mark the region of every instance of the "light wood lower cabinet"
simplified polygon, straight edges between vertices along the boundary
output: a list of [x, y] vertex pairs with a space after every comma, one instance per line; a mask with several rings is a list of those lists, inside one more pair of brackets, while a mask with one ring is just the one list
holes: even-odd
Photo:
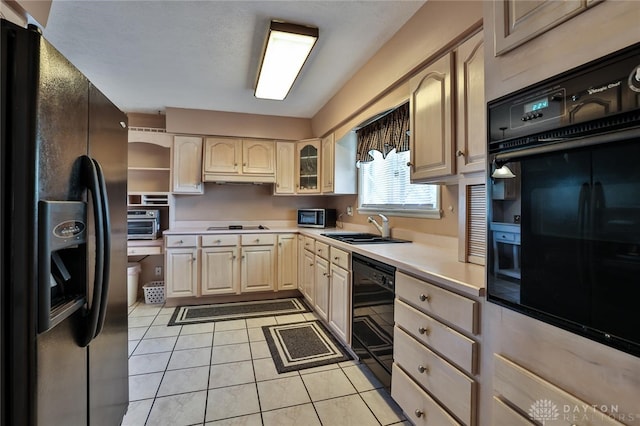
[[[330, 269], [329, 292], [330, 303], [329, 306], [329, 325], [333, 330], [346, 344], [350, 344], [351, 338], [351, 271], [331, 263]], [[333, 246], [330, 250], [334, 251]]]
[[228, 246], [226, 247], [210, 247], [202, 248], [200, 253], [201, 265], [201, 295], [240, 294], [238, 259], [238, 252], [239, 250], [237, 246]]
[[397, 271], [396, 276], [396, 297], [394, 313], [395, 322], [394, 335], [394, 361], [392, 383], [392, 397], [396, 400], [413, 423], [438, 425], [451, 424], [479, 425], [478, 414], [478, 359], [479, 345], [473, 336], [477, 335], [479, 328], [479, 302], [436, 285]]
[[491, 424], [495, 426], [530, 426], [535, 424], [527, 419], [507, 405], [501, 400], [494, 396], [492, 402], [492, 406], [493, 416]]
[[298, 246], [298, 242], [297, 235], [293, 234], [288, 234], [284, 235], [278, 235], [277, 240], [277, 290], [295, 290], [298, 286], [298, 264], [297, 260]]
[[316, 255], [315, 258], [315, 306], [316, 312], [323, 320], [328, 320], [329, 310], [330, 275], [329, 264], [327, 260]]
[[476, 389], [477, 383], [450, 363], [423, 345], [397, 326], [394, 330], [394, 361], [408, 373], [415, 381], [432, 394], [458, 418], [466, 424], [472, 424], [475, 413]]
[[[598, 405], [581, 400], [539, 376], [506, 358], [498, 354], [494, 354], [494, 394], [522, 412], [527, 413], [537, 422], [544, 422], [548, 420], [551, 424], [566, 425], [619, 426], [624, 424], [597, 409]], [[501, 424], [505, 424], [502, 418], [506, 415], [504, 410], [495, 410], [496, 403], [494, 399], [494, 419], [500, 419]], [[499, 424], [497, 420], [491, 424]], [[511, 413], [511, 418], [516, 414]]]
[[241, 234], [241, 292], [275, 291], [275, 272], [276, 268], [275, 259], [275, 248], [276, 236], [273, 234]]
[[315, 254], [308, 250], [303, 250], [303, 260], [301, 265], [299, 265], [302, 271], [301, 280], [304, 297], [311, 307], [315, 306]]
[[166, 297], [169, 298], [198, 296], [198, 288], [197, 250], [197, 249], [189, 247], [187, 248], [175, 248], [167, 249], [165, 258], [166, 288]]
[[391, 392], [394, 399], [402, 408], [408, 418], [413, 424], [418, 426], [425, 425], [434, 426], [461, 425], [450, 415], [427, 393], [423, 390], [401, 369], [394, 362], [392, 370], [392, 379]]
[[[165, 259], [167, 298], [228, 295], [252, 292], [275, 291], [277, 272], [276, 234], [223, 234], [217, 235], [207, 234], [205, 235], [173, 235], [165, 237], [166, 253]], [[297, 285], [295, 263], [295, 235], [283, 236], [282, 275], [282, 290], [295, 289]], [[292, 246], [286, 245], [294, 241]]]

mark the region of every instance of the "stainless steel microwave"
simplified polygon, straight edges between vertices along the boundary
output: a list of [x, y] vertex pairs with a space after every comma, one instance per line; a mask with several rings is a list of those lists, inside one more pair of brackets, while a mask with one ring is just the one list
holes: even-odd
[[297, 225], [300, 227], [324, 228], [331, 227], [335, 227], [336, 223], [336, 209], [299, 209], [297, 213]]
[[160, 214], [159, 210], [129, 210], [127, 216], [127, 239], [148, 239], [152, 240], [157, 239], [160, 235]]

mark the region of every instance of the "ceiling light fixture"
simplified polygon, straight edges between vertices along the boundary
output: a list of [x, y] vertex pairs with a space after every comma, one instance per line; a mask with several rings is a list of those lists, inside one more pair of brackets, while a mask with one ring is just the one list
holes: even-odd
[[269, 32], [261, 63], [255, 90], [255, 96], [262, 99], [283, 100], [288, 94], [293, 84], [300, 72], [318, 38], [318, 28], [276, 21], [271, 21]]

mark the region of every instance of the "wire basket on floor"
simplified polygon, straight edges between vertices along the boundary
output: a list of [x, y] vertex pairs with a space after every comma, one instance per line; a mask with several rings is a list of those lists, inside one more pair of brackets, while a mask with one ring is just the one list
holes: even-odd
[[164, 281], [152, 281], [143, 285], [144, 295], [146, 304], [160, 304], [165, 302]]

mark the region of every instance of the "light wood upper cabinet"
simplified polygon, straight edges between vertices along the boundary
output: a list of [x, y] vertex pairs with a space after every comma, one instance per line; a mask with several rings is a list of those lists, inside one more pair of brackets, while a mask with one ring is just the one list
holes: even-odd
[[486, 112], [484, 88], [484, 48], [483, 33], [480, 32], [465, 42], [456, 49], [456, 103], [457, 113], [456, 150], [457, 172], [462, 173], [467, 173], [479, 171], [483, 171], [485, 167], [486, 137]]
[[296, 193], [320, 193], [320, 161], [321, 143], [319, 139], [303, 140], [298, 142], [296, 148]]
[[336, 141], [333, 133], [329, 135], [321, 140], [321, 192], [324, 194], [357, 194], [357, 170], [355, 166], [355, 161], [357, 140], [355, 132], [348, 132], [348, 133]]
[[321, 151], [322, 155], [321, 164], [321, 193], [333, 193], [334, 189], [334, 174], [335, 162], [334, 137], [333, 133], [321, 139]]
[[242, 174], [252, 174], [273, 175], [275, 172], [275, 143], [272, 141], [244, 140], [242, 142]]
[[452, 95], [453, 53], [448, 53], [430, 65], [410, 80], [410, 125], [411, 133], [410, 142], [411, 160], [411, 182], [423, 182], [436, 181], [440, 178], [452, 175], [455, 169], [454, 159], [452, 146], [453, 142], [453, 104]]
[[176, 136], [174, 140], [172, 162], [172, 193], [199, 194], [203, 194], [202, 171], [202, 138], [198, 137], [182, 136]]
[[237, 139], [227, 138], [208, 137], [205, 141], [205, 146], [203, 162], [204, 174], [222, 174], [229, 175], [238, 174], [240, 170], [241, 154], [242, 154], [241, 145], [241, 140]]
[[274, 190], [275, 194], [295, 194], [295, 168], [296, 144], [291, 142], [276, 142], [276, 182]]
[[205, 141], [203, 164], [204, 181], [254, 182], [264, 182], [268, 183], [275, 182], [275, 141], [215, 137], [208, 137]]
[[598, 2], [589, 0], [565, 0], [561, 1], [551, 0], [533, 0], [527, 1], [517, 0], [493, 1], [495, 24], [494, 42], [495, 46], [495, 56], [501, 55], [546, 32], [585, 10]]

